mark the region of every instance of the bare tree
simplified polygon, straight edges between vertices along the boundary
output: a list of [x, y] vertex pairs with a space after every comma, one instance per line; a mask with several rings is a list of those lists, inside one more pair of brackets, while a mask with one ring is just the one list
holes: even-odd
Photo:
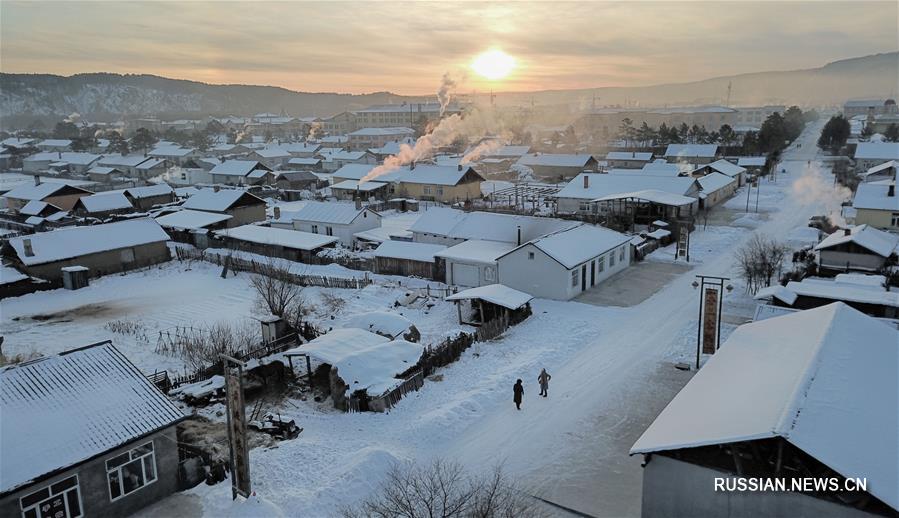
[[294, 308], [302, 298], [303, 287], [293, 282], [292, 276], [287, 268], [273, 262], [268, 262], [261, 265], [251, 280], [251, 284], [256, 292], [258, 305], [261, 309], [266, 310], [273, 315], [285, 318], [289, 308]]
[[385, 480], [377, 490], [357, 507], [345, 509], [343, 513], [346, 518], [367, 517], [391, 518], [510, 517], [540, 517], [544, 515], [533, 499], [516, 487], [503, 473], [499, 466], [488, 476], [477, 477], [466, 474], [459, 464], [438, 460], [426, 465], [394, 465], [388, 473]]
[[741, 277], [747, 282], [747, 291], [752, 294], [756, 293], [760, 288], [770, 286], [773, 280], [779, 278], [788, 249], [784, 244], [761, 234], [755, 233], [747, 242], [736, 251], [736, 257]]

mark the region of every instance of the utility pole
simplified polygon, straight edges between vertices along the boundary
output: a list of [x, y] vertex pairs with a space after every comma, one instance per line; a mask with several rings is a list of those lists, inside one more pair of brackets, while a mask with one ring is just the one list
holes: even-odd
[[725, 107], [729, 107], [730, 103], [732, 88], [732, 82], [729, 81], [727, 88], [727, 93]]

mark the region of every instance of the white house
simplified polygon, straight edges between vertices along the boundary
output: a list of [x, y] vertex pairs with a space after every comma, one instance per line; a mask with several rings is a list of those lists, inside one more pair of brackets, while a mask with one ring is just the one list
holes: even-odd
[[43, 152], [34, 154], [23, 159], [23, 170], [29, 172], [47, 171], [54, 164], [58, 164], [61, 166], [67, 166], [72, 173], [84, 173], [100, 160], [102, 156], [90, 153], [74, 152], [53, 152]]
[[610, 168], [623, 168], [632, 169], [641, 168], [651, 162], [653, 158], [653, 153], [649, 152], [621, 151], [609, 151], [606, 156], [606, 161]]
[[37, 147], [43, 151], [70, 151], [73, 142], [69, 139], [46, 139], [37, 143]]
[[866, 224], [885, 230], [894, 231], [899, 231], [899, 198], [896, 194], [896, 188], [895, 181], [880, 181], [882, 182], [864, 183], [859, 184], [852, 205], [855, 211], [855, 223], [859, 225]]
[[895, 181], [896, 177], [897, 168], [899, 168], [899, 161], [895, 160], [891, 160], [870, 168], [866, 172], [859, 175], [864, 182], [874, 182], [888, 180]]
[[239, 184], [252, 183], [247, 177], [253, 171], [259, 169], [271, 171], [271, 168], [255, 160], [227, 160], [222, 163], [214, 167], [210, 172], [214, 183], [224, 183]]
[[630, 237], [605, 228], [584, 224], [572, 228], [552, 233], [527, 242], [497, 258], [499, 283], [535, 296], [560, 300], [568, 300], [591, 288], [611, 276], [627, 268], [630, 263]]
[[697, 179], [702, 190], [700, 194], [700, 209], [709, 209], [725, 201], [734, 195], [738, 185], [737, 179], [718, 172], [712, 172]]
[[878, 229], [868, 225], [863, 224], [851, 228], [839, 229], [820, 242], [814, 249], [818, 259], [819, 270], [838, 272], [858, 271], [868, 273], [877, 271], [885, 265], [890, 257], [896, 255], [899, 244], [899, 236]]
[[272, 227], [283, 228], [289, 228], [300, 231], [337, 237], [340, 243], [346, 246], [354, 246], [354, 238], [353, 234], [381, 226], [381, 216], [372, 209], [349, 203], [319, 202], [310, 201], [299, 210], [295, 212], [286, 212], [278, 219], [272, 222]]
[[690, 174], [695, 177], [699, 177], [717, 172], [725, 175], [736, 180], [737, 187], [742, 186], [745, 182], [745, 178], [747, 171], [745, 168], [723, 159], [698, 167]]
[[442, 250], [434, 255], [443, 259], [445, 263], [445, 283], [452, 285], [469, 288], [494, 284], [498, 282], [497, 269], [497, 259], [517, 247], [516, 243], [472, 239]]

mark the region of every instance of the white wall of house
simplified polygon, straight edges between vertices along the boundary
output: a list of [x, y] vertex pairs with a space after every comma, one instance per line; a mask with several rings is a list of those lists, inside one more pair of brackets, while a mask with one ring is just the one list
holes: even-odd
[[452, 238], [440, 235], [418, 232], [413, 232], [413, 242], [433, 244], [438, 244], [448, 246], [452, 246], [464, 242], [464, 239]]
[[[630, 263], [630, 245], [625, 243], [616, 248], [569, 269], [556, 261], [532, 244], [527, 244], [498, 259], [498, 274], [499, 282], [505, 285], [538, 297], [560, 300], [568, 300], [599, 284], [604, 280], [628, 267]], [[582, 282], [582, 275], [587, 279]]]
[[494, 284], [498, 283], [498, 268], [497, 263], [485, 263], [452, 259], [446, 259], [445, 263], [446, 273], [445, 277], [447, 284], [460, 286], [468, 288]]
[[354, 239], [353, 235], [358, 232], [380, 227], [381, 225], [381, 216], [366, 210], [358, 216], [349, 224], [339, 224], [305, 221], [294, 220], [293, 224], [293, 228], [300, 231], [333, 236], [338, 238], [340, 243], [348, 247], [352, 247], [354, 243]]

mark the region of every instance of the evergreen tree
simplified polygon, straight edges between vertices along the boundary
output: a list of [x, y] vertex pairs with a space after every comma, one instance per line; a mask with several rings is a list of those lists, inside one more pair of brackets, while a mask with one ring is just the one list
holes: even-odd
[[147, 128], [141, 127], [136, 130], [134, 135], [131, 139], [130, 145], [131, 149], [142, 151], [151, 149], [159, 139], [151, 132]]
[[832, 116], [825, 125], [817, 142], [818, 147], [824, 150], [828, 150], [832, 153], [836, 154], [845, 144], [851, 132], [851, 127], [849, 121], [841, 115]]
[[887, 128], [884, 133], [885, 140], [892, 142], [899, 142], [899, 126], [895, 123], [891, 123]]

